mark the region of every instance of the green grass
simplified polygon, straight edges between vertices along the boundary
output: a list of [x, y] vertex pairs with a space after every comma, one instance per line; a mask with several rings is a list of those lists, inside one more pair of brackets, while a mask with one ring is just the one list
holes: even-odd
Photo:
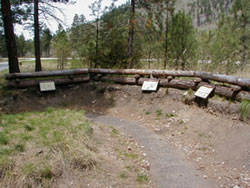
[[124, 156], [128, 159], [137, 159], [138, 157], [138, 155], [134, 153], [124, 153]]
[[144, 174], [145, 173], [141, 173], [137, 175], [137, 180], [139, 183], [143, 183], [148, 181], [149, 179], [148, 180], [148, 175]]
[[157, 117], [160, 117], [162, 114], [162, 110], [158, 110], [160, 109], [156, 110], [156, 112], [155, 113]]
[[[13, 178], [12, 174], [19, 172], [19, 174], [22, 178], [21, 182], [28, 183], [33, 187], [38, 187], [41, 185], [45, 185], [42, 187], [51, 187], [52, 180], [57, 177], [56, 172], [62, 168], [55, 165], [59, 160], [63, 163], [67, 162], [69, 166], [74, 169], [82, 169], [93, 167], [96, 163], [96, 155], [90, 148], [88, 144], [91, 142], [93, 131], [89, 121], [84, 117], [84, 112], [79, 110], [59, 109], [48, 108], [45, 112], [31, 112], [15, 114], [1, 114], [0, 128], [0, 177], [8, 179]], [[21, 162], [13, 163], [12, 161], [18, 161], [17, 158], [23, 158]]]
[[189, 96], [193, 96], [194, 92], [190, 87], [188, 90], [188, 94]]
[[0, 145], [7, 145], [9, 143], [9, 139], [6, 133], [2, 132], [0, 134]]
[[185, 123], [184, 120], [180, 120], [179, 122], [180, 124], [184, 124]]
[[243, 120], [248, 120], [246, 119], [250, 118], [250, 100], [248, 99], [246, 99], [242, 101], [241, 104], [241, 109], [240, 110], [241, 116]]
[[169, 88], [166, 88], [165, 93], [167, 96], [169, 93]]
[[111, 130], [111, 135], [112, 137], [116, 137], [119, 133], [119, 131], [113, 127], [111, 127], [112, 131]]
[[125, 172], [123, 172], [120, 174], [120, 178], [123, 179], [127, 179], [128, 177], [127, 173]]
[[168, 119], [172, 117], [174, 117], [178, 116], [173, 113], [167, 113], [166, 112], [165, 117]]

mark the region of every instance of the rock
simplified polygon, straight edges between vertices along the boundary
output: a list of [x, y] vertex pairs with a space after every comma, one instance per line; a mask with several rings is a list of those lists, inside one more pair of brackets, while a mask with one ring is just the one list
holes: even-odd
[[241, 187], [237, 185], [236, 185], [232, 187], [235, 188], [243, 188]]
[[159, 128], [155, 128], [155, 131], [160, 131], [160, 129]]
[[203, 159], [200, 157], [199, 156], [196, 160], [197, 162]]

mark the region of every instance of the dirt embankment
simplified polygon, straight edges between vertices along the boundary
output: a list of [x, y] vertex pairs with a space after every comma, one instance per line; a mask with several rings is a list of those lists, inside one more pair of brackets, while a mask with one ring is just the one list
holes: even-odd
[[207, 108], [199, 107], [193, 103], [192, 97], [182, 95], [184, 91], [172, 89], [161, 89], [156, 93], [142, 93], [139, 86], [125, 86], [88, 83], [90, 84], [63, 87], [52, 93], [40, 93], [37, 89], [13, 91], [5, 96], [0, 103], [2, 111], [13, 113], [22, 111], [39, 110], [45, 109], [49, 106], [59, 107], [81, 108], [95, 113], [115, 116], [123, 119], [139, 121], [147, 128], [152, 130], [178, 150], [178, 154], [182, 156], [193, 163], [203, 176], [203, 178], [215, 181], [221, 187], [229, 187], [240, 186], [245, 188], [250, 187], [250, 127], [249, 122], [241, 122], [239, 112], [240, 106], [238, 103], [230, 102], [219, 98], [210, 100]]

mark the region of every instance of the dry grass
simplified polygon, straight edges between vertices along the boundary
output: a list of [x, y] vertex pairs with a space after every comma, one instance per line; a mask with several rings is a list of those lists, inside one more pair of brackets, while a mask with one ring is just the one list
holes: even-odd
[[[20, 61], [19, 59], [20, 65], [20, 71], [23, 72], [34, 72], [35, 68], [35, 62], [36, 61], [32, 60], [21, 59]], [[41, 60], [43, 71], [56, 70], [57, 70], [57, 60], [55, 59], [51, 59], [49, 60]], [[71, 69], [71, 63], [72, 62], [68, 61], [65, 66], [65, 69]]]
[[97, 164], [98, 156], [93, 148], [93, 140], [91, 139], [93, 131], [89, 123], [84, 116], [84, 112], [83, 111], [56, 109], [49, 108], [46, 112], [20, 113], [22, 114], [9, 115], [1, 114], [0, 135], [0, 187], [6, 187], [10, 188], [15, 187], [52, 187], [53, 183], [66, 171], [82, 171], [93, 168]]
[[100, 125], [91, 123], [86, 119], [82, 110], [48, 108], [43, 112], [27, 112], [15, 114], [10, 114], [0, 113], [0, 187], [13, 188], [33, 188], [40, 187], [49, 188], [58, 187], [62, 188], [67, 187], [81, 187], [89, 184], [89, 187], [121, 187], [125, 188], [146, 186], [151, 188], [147, 170], [143, 165], [144, 157], [140, 150], [140, 146], [135, 143], [113, 127], [108, 125]]

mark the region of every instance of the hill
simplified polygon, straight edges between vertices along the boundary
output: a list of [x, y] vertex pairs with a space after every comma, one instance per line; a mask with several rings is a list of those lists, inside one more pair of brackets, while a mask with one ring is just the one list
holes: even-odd
[[184, 9], [185, 10], [189, 12], [192, 17], [194, 25], [200, 28], [200, 29], [204, 29], [213, 27], [218, 19], [222, 14], [229, 15], [233, 4], [236, 0], [177, 0], [176, 3], [176, 10]]

